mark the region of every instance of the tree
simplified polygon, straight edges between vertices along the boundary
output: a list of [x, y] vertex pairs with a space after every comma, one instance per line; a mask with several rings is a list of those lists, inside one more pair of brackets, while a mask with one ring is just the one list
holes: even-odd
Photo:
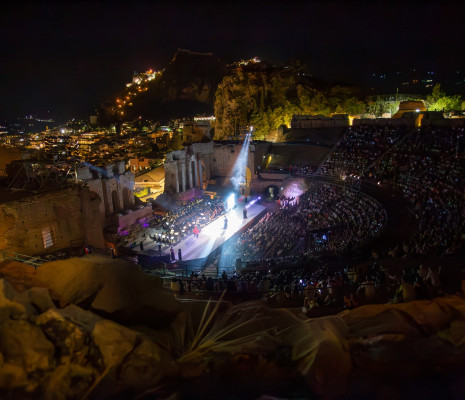
[[451, 96], [447, 96], [445, 92], [441, 91], [441, 87], [439, 83], [433, 87], [431, 95], [427, 96], [427, 109], [430, 111], [439, 111], [448, 112], [462, 109], [462, 99], [460, 95]]
[[399, 109], [400, 101], [389, 101], [388, 104], [388, 108], [391, 115], [395, 114]]
[[352, 115], [360, 115], [366, 112], [367, 107], [366, 104], [355, 97], [351, 97], [347, 99], [342, 103], [341, 108], [344, 111], [341, 113]]
[[438, 82], [438, 84], [434, 85], [431, 95], [428, 95], [427, 98], [427, 106], [428, 108], [432, 106], [442, 97], [446, 95], [446, 93], [441, 91], [441, 86]]
[[388, 113], [392, 111], [390, 104], [388, 102], [378, 98], [374, 101], [368, 104], [367, 110], [369, 114], [373, 114], [377, 117], [381, 117], [384, 113]]

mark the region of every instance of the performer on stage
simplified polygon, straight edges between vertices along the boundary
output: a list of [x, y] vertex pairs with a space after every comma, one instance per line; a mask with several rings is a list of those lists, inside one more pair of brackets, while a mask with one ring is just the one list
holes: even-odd
[[194, 234], [197, 239], [198, 239], [199, 235], [199, 231], [200, 232], [197, 226], [195, 224], [193, 231]]
[[245, 207], [243, 210], [243, 219], [247, 219], [247, 210]]
[[228, 221], [227, 217], [225, 215], [224, 221], [224, 225], [223, 229], [227, 229]]

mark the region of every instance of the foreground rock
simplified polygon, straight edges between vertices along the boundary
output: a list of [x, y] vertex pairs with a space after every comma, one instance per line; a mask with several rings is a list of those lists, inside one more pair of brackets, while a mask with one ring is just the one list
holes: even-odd
[[[96, 256], [80, 257], [46, 263], [35, 269], [31, 266], [13, 261], [4, 261], [0, 263], [0, 277], [4, 277], [9, 280], [17, 291], [33, 288], [47, 288], [51, 297], [61, 309], [71, 303], [87, 309], [91, 309], [102, 315], [113, 319], [125, 324], [141, 323], [145, 325], [157, 328], [166, 327], [182, 309], [180, 303], [167, 291], [163, 288], [161, 279], [144, 274], [139, 268], [123, 260], [115, 260]], [[39, 309], [48, 308], [49, 304], [37, 304]]]
[[109, 396], [113, 391], [137, 394], [155, 384], [164, 377], [177, 375], [178, 367], [168, 352], [145, 334], [101, 317], [74, 305], [61, 308], [50, 307], [44, 312], [38, 313], [36, 303], [41, 303], [44, 309], [50, 306], [40, 288], [31, 288], [22, 293], [16, 292], [6, 280], [0, 278], [0, 313], [1, 317], [0, 332], [0, 398], [42, 398], [54, 400], [69, 399], [79, 399], [92, 395], [98, 398]]
[[0, 279], [0, 323], [2, 323], [9, 320], [10, 318], [15, 319], [23, 318], [26, 313], [26, 309], [24, 305], [19, 303], [14, 300], [17, 294], [12, 285], [8, 281], [4, 279]]
[[[69, 269], [64, 277], [56, 264], [38, 274], [27, 274], [29, 281], [50, 282], [52, 303], [46, 290], [22, 284], [20, 293], [5, 278], [0, 280], [0, 398], [13, 399], [43, 398], [49, 400], [73, 399], [234, 398], [258, 399], [267, 395], [285, 398], [393, 398], [397, 399], [418, 398], [463, 398], [465, 377], [465, 296], [459, 295], [402, 304], [370, 305], [326, 317], [306, 319], [285, 309], [270, 309], [262, 302], [250, 302], [237, 305], [193, 303], [181, 309], [174, 299], [168, 297], [166, 306], [171, 316], [169, 321], [162, 312], [163, 327], [155, 329], [146, 316], [135, 313], [127, 325], [121, 324], [121, 310], [138, 310], [146, 305], [156, 317], [156, 310], [164, 306], [165, 292], [156, 297], [158, 283], [121, 265], [110, 269], [102, 263], [94, 263], [95, 272], [87, 264], [82, 276], [98, 281], [92, 290], [77, 281], [79, 267], [78, 263], [60, 266]], [[119, 290], [123, 299], [112, 303]], [[87, 305], [92, 312], [72, 303]], [[150, 301], [151, 292], [160, 303]], [[71, 286], [62, 290], [60, 284]], [[113, 277], [105, 275], [113, 270]]]

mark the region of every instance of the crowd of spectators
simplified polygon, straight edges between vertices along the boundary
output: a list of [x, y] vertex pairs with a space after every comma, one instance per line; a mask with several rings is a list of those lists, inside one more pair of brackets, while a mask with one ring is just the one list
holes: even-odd
[[301, 163], [296, 163], [291, 165], [290, 168], [290, 173], [293, 175], [297, 175], [310, 176], [315, 172], [318, 167], [319, 166], [312, 163], [307, 163], [299, 162]]
[[338, 176], [363, 175], [371, 164], [376, 161], [379, 157], [394, 146], [406, 134], [406, 130], [398, 128], [378, 127], [360, 127], [358, 128], [350, 128], [346, 133], [336, 149], [331, 153], [325, 163], [328, 174]]
[[433, 129], [429, 128], [421, 128], [411, 134], [398, 146], [392, 151], [381, 157], [374, 167], [373, 173], [376, 179], [389, 181], [396, 189], [401, 191], [410, 204], [418, 223], [418, 228], [410, 239], [391, 250], [391, 255], [451, 254], [455, 252], [462, 246], [465, 232], [465, 141], [464, 128]]
[[[368, 265], [335, 269], [321, 263], [317, 257], [322, 254], [338, 254], [360, 246], [379, 233], [386, 221], [386, 213], [378, 202], [362, 193], [322, 181], [315, 181], [307, 192], [296, 198], [281, 198], [275, 211], [269, 211], [253, 226], [225, 245], [225, 253], [246, 262], [246, 269], [228, 276], [225, 272], [217, 279], [193, 275], [177, 285], [187, 291], [230, 292], [261, 293], [266, 301], [275, 306], [303, 306], [303, 312], [309, 312], [316, 307], [332, 306], [349, 309], [363, 304], [407, 301], [432, 298], [442, 294], [440, 265], [426, 267], [422, 264], [412, 265], [406, 258], [397, 274], [377, 261]], [[389, 183], [406, 198], [417, 221], [417, 228], [409, 239], [392, 249], [385, 249], [390, 256], [442, 255], [456, 253], [465, 243], [465, 128], [420, 128], [408, 133], [399, 129], [363, 127], [349, 130], [339, 145], [326, 162], [330, 174], [357, 175]], [[294, 166], [292, 172], [306, 174], [313, 172], [303, 166]]]
[[418, 227], [409, 239], [386, 251], [392, 257], [404, 257], [431, 254], [454, 254], [464, 245], [465, 225], [465, 137], [464, 127], [452, 128], [437, 128], [425, 127], [409, 132], [397, 129], [360, 127], [347, 132], [337, 149], [331, 154], [326, 162], [329, 174], [341, 176], [355, 175], [365, 178], [373, 178], [377, 181], [389, 183], [407, 199], [416, 218]]
[[393, 264], [396, 268], [386, 267], [381, 259], [367, 264], [335, 268], [322, 263], [318, 257], [325, 252], [337, 254], [361, 245], [380, 231], [386, 221], [385, 211], [376, 201], [362, 193], [322, 181], [314, 182], [309, 191], [294, 199], [281, 199], [275, 211], [268, 211], [255, 225], [227, 244], [226, 251], [246, 262], [246, 268], [229, 275], [225, 273], [219, 278], [196, 277], [197, 284], [188, 283], [193, 279], [187, 278], [184, 283], [186, 290], [210, 292], [257, 293], [271, 306], [300, 308], [309, 315], [331, 313], [344, 309], [350, 309], [366, 304], [393, 302], [406, 302], [418, 299], [430, 299], [443, 294], [441, 265], [432, 263], [428, 267], [413, 257], [419, 255], [444, 255], [457, 253], [463, 247], [465, 234], [465, 128], [421, 128], [407, 133], [398, 129], [380, 128], [360, 128], [350, 130], [327, 162], [330, 174], [352, 174], [389, 183], [406, 198], [417, 222], [413, 235], [406, 241], [391, 249], [386, 249], [386, 255], [403, 257], [402, 262]]
[[266, 270], [278, 268], [278, 267], [283, 268], [295, 267], [309, 263], [315, 259], [311, 254], [312, 253], [308, 252], [301, 252], [297, 254], [288, 256], [278, 257], [263, 258], [258, 260], [253, 260], [245, 262], [246, 270], [256, 271], [257, 270]]
[[257, 295], [273, 307], [283, 307], [302, 308], [303, 313], [330, 313], [348, 309], [352, 309], [365, 304], [396, 303], [422, 299], [430, 299], [444, 294], [441, 283], [441, 266], [427, 267], [421, 265], [405, 267], [396, 274], [389, 268], [375, 262], [362, 266], [342, 268], [331, 268], [321, 263], [310, 266], [305, 261], [301, 264], [284, 266], [280, 265], [268, 269], [260, 268], [255, 271], [249, 267], [243, 271], [228, 275], [224, 270], [221, 276], [214, 278], [192, 272], [189, 277], [170, 279], [170, 287], [173, 292], [182, 296], [187, 292], [205, 293], [210, 296], [214, 292], [220, 293], [226, 291], [238, 296]]
[[350, 190], [341, 186], [319, 181], [315, 181], [307, 192], [297, 198], [281, 199], [279, 208], [274, 211], [268, 211], [255, 225], [244, 232], [236, 239], [229, 242], [224, 250], [225, 254], [232, 255], [232, 259], [240, 258], [244, 261], [254, 261], [274, 257], [280, 258], [300, 254], [315, 254], [330, 253], [335, 254], [358, 247], [379, 233], [386, 220], [386, 213], [379, 203], [364, 194]]

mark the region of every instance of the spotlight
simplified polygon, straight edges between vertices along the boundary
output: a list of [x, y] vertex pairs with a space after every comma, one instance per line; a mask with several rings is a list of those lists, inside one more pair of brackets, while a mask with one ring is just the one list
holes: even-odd
[[233, 208], [235, 204], [235, 196], [236, 195], [232, 194], [227, 198], [227, 208], [229, 209], [233, 209]]

